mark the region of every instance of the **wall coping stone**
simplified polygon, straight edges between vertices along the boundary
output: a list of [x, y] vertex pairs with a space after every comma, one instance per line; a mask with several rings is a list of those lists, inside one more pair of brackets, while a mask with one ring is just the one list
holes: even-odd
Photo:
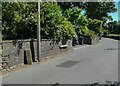
[[[17, 41], [28, 42], [32, 41], [32, 39], [17, 39], [13, 40], [2, 40], [2, 43], [11, 43], [15, 41]], [[59, 40], [51, 39], [41, 39], [41, 41], [57, 41]], [[37, 39], [33, 39], [33, 43], [34, 42], [37, 42]], [[72, 40], [70, 39], [66, 39], [67, 40]], [[62, 41], [61, 39], [59, 42]], [[64, 39], [64, 40], [65, 40], [65, 39]]]
[[19, 41], [26, 42], [30, 42], [32, 40], [30, 39], [19, 39], [15, 40], [2, 40], [2, 43], [11, 43], [15, 41]]

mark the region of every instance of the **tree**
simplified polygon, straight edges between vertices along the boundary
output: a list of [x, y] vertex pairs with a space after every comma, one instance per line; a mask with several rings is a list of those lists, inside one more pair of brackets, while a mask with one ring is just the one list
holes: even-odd
[[2, 2], [0, 0], [0, 44], [2, 41]]
[[103, 34], [101, 35], [106, 36], [110, 33], [109, 32], [108, 26], [109, 28], [108, 24], [104, 24], [103, 26], [104, 30], [103, 28]]
[[62, 12], [60, 8], [57, 4], [58, 3], [52, 3], [54, 2], [50, 3], [48, 2], [44, 2], [40, 4], [42, 5], [40, 7], [41, 11], [41, 15], [40, 13], [41, 17], [41, 30], [42, 38], [55, 38], [55, 35], [56, 31], [59, 27], [59, 25], [60, 25], [63, 18], [62, 16]]
[[58, 38], [62, 39], [60, 40], [65, 39], [72, 39], [70, 38], [74, 37], [75, 30], [74, 27], [75, 27], [71, 22], [66, 19], [68, 18], [64, 18], [64, 19], [61, 24], [59, 29], [58, 29], [56, 34]]
[[113, 20], [114, 19], [110, 16], [109, 15], [108, 13], [112, 13], [117, 11], [117, 9], [115, 7], [115, 3], [113, 2], [85, 2], [84, 7], [84, 8], [86, 12], [85, 14], [88, 18], [101, 20], [105, 22], [104, 23], [108, 20], [107, 19]]
[[0, 22], [2, 19], [2, 2], [0, 0]]
[[89, 21], [88, 24], [88, 28], [93, 31], [98, 35], [100, 35], [103, 31], [103, 29], [102, 24], [103, 26], [103, 21], [95, 19], [93, 20], [89, 18], [88, 21]]
[[60, 7], [63, 11], [64, 12], [69, 9], [71, 8], [71, 10], [73, 6], [74, 7], [78, 6], [78, 8], [83, 8], [84, 4], [83, 2], [58, 2], [58, 5], [60, 5]]
[[45, 3], [41, 3], [41, 30], [42, 28], [41, 32], [42, 31], [41, 33], [43, 38], [48, 38], [52, 39], [50, 38], [56, 39], [60, 39], [69, 38], [74, 35], [73, 34], [72, 32], [74, 32], [74, 26], [70, 23], [72, 22], [67, 21], [67, 19], [62, 15], [62, 11], [56, 2], [52, 3], [54, 2], [48, 3], [50, 2], [43, 2]]
[[81, 15], [78, 19], [77, 23], [78, 27], [76, 30], [77, 34], [80, 36], [86, 36], [90, 33], [88, 33], [89, 30], [87, 26], [88, 26], [88, 22], [87, 18], [83, 15]]
[[88, 37], [93, 37], [93, 35], [95, 35], [94, 31], [89, 30], [88, 25], [89, 23], [87, 22], [89, 22], [86, 16], [82, 15], [81, 12], [83, 10], [78, 8], [78, 7], [74, 7], [71, 9], [70, 7], [68, 11], [67, 9], [64, 13], [64, 15], [67, 19], [68, 18], [69, 21], [74, 25], [75, 25], [75, 30], [79, 37], [81, 36]]
[[117, 11], [117, 9], [115, 7], [115, 2], [114, 1], [112, 2], [58, 2], [58, 3], [63, 11], [64, 12], [69, 9], [71, 9], [76, 6], [78, 6], [79, 9], [82, 9], [86, 11], [85, 15], [89, 18], [94, 19], [96, 19], [104, 21], [103, 23], [107, 23], [106, 22], [109, 18], [109, 20], [113, 20], [112, 16], [111, 16], [107, 13], [113, 13]]
[[2, 20], [3, 28], [2, 26], [3, 34], [3, 39], [18, 39], [23, 38], [21, 39], [26, 38], [34, 38], [36, 37], [37, 25], [37, 4], [35, 1], [34, 3], [32, 2], [33, 3], [29, 2], [30, 3], [22, 2], [4, 2], [2, 5]]
[[70, 7], [68, 11], [67, 9], [64, 13], [64, 15], [67, 19], [68, 17], [69, 22], [70, 20], [72, 24], [78, 26], [76, 25], [81, 14], [82, 10], [83, 9], [79, 9], [78, 7], [74, 7], [71, 9]]
[[[37, 21], [38, 17], [38, 7], [36, 2], [6, 2], [2, 4], [4, 5], [3, 6], [2, 11], [3, 11], [2, 15], [3, 23], [3, 39], [17, 39], [36, 38], [37, 34], [37, 25], [38, 25]], [[74, 25], [72, 25], [70, 21], [69, 21], [62, 15], [62, 11], [58, 5], [57, 2], [42, 2], [40, 7], [41, 11], [41, 37], [43, 38], [56, 39], [60, 40], [67, 38], [71, 38], [73, 36], [74, 30]]]
[[120, 34], [120, 23], [119, 25], [117, 21], [113, 21], [115, 22], [109, 22], [108, 24], [109, 28], [108, 29], [110, 34]]

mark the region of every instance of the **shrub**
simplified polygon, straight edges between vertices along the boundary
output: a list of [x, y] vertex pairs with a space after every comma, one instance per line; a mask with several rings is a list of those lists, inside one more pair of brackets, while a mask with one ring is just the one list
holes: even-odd
[[89, 29], [93, 31], [98, 35], [100, 35], [103, 31], [103, 26], [102, 28], [103, 21], [95, 19], [93, 20], [89, 18], [88, 21], [89, 21], [88, 26]]
[[62, 11], [56, 2], [52, 3], [54, 2], [50, 3], [44, 3], [46, 2], [42, 3], [41, 4], [41, 24], [42, 30], [41, 35], [42, 33], [42, 38], [57, 39], [57, 40], [68, 39], [72, 37], [74, 32], [74, 25], [72, 25], [72, 23], [66, 18], [62, 15]]
[[57, 28], [57, 33], [54, 35], [58, 38], [57, 39], [61, 40], [64, 39], [71, 39], [74, 35], [75, 32], [74, 25], [72, 25], [72, 24], [69, 20], [68, 22], [66, 18], [64, 18], [64, 19], [60, 25], [58, 30]]
[[35, 1], [34, 3], [32, 2], [33, 3], [29, 2], [30, 3], [24, 2], [3, 2], [2, 5], [2, 27], [3, 25], [2, 29], [3, 39], [13, 39], [28, 38], [34, 38], [36, 37], [37, 25], [37, 4]]
[[[38, 16], [38, 7], [36, 2], [3, 2], [2, 10], [2, 14], [3, 20], [2, 19], [3, 27], [2, 26], [3, 33], [3, 39], [16, 39], [37, 38], [37, 34]], [[41, 38], [56, 39], [64, 39], [71, 38], [73, 36], [74, 30], [74, 25], [72, 25], [70, 21], [69, 21], [62, 15], [62, 11], [58, 5], [57, 2], [42, 2], [40, 6], [41, 12], [40, 11], [41, 21]]]

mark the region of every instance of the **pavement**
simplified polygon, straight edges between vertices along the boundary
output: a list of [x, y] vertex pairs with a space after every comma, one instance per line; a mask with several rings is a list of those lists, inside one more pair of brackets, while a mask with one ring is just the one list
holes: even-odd
[[100, 84], [104, 84], [106, 80], [107, 81], [118, 81], [118, 49], [119, 51], [118, 45], [118, 41], [116, 40], [111, 39], [107, 38], [102, 38], [102, 39], [98, 44], [94, 45], [89, 45], [77, 46], [71, 51], [52, 59], [46, 62], [41, 63], [32, 65], [29, 67], [14, 71], [7, 74], [3, 75], [2, 82], [4, 84], [53, 84], [57, 83], [62, 84], [90, 84], [95, 82], [99, 82]]

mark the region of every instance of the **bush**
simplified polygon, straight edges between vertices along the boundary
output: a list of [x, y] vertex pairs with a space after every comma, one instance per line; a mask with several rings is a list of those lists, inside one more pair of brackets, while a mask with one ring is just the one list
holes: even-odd
[[96, 36], [95, 32], [91, 30], [88, 28], [89, 24], [89, 22], [87, 18], [85, 17], [87, 16], [81, 15], [79, 18], [79, 19], [77, 23], [79, 27], [79, 29], [78, 27], [76, 31], [79, 37], [80, 36], [91, 38], [94, 38]]
[[89, 29], [93, 31], [98, 35], [100, 35], [103, 31], [103, 26], [102, 28], [103, 21], [95, 19], [93, 20], [89, 18], [88, 21], [89, 21], [88, 26]]
[[[37, 34], [38, 16], [38, 7], [36, 2], [4, 2], [2, 8], [2, 12], [3, 21], [2, 19], [3, 26], [2, 31], [3, 29], [3, 39], [22, 39], [37, 38]], [[42, 2], [40, 6], [41, 12], [40, 11], [41, 19], [41, 38], [50, 39], [59, 39], [57, 40], [63, 39], [67, 39], [72, 37], [74, 32], [74, 25], [72, 25], [70, 21], [69, 21], [62, 15], [62, 11], [58, 5], [57, 2]]]
[[33, 3], [29, 2], [30, 3], [22, 2], [3, 2], [2, 5], [2, 27], [3, 25], [2, 29], [3, 39], [13, 39], [34, 38], [36, 37], [37, 25], [37, 4], [35, 1], [34, 3], [32, 2]]
[[103, 35], [101, 36], [107, 36], [109, 32], [108, 30], [103, 30]]
[[74, 25], [72, 25], [72, 24], [69, 20], [68, 22], [66, 18], [65, 17], [60, 26], [61, 28], [57, 30], [57, 33], [56, 38], [57, 36], [59, 40], [60, 37], [61, 41], [63, 39], [72, 39], [70, 38], [74, 37], [75, 29], [74, 30]]
[[74, 32], [74, 25], [72, 25], [70, 21], [69, 21], [62, 15], [62, 11], [56, 2], [52, 3], [54, 2], [50, 3], [44, 3], [46, 2], [42, 3], [41, 4], [41, 24], [42, 30], [41, 35], [42, 33], [42, 38], [57, 39], [57, 40], [68, 39], [72, 37]]

